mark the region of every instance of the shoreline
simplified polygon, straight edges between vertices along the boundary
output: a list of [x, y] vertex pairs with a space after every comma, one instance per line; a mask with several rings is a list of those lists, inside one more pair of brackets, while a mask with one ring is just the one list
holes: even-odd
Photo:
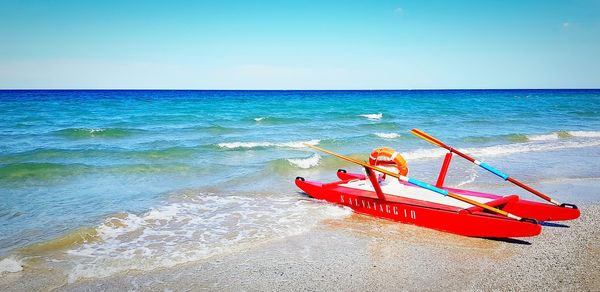
[[354, 214], [344, 219], [328, 219], [308, 232], [260, 244], [240, 251], [214, 256], [205, 260], [145, 272], [130, 271], [103, 278], [83, 279], [70, 284], [60, 278], [60, 271], [29, 270], [0, 277], [0, 291], [44, 290], [74, 291], [89, 290], [128, 290], [132, 289], [155, 290], [306, 290], [438, 290], [442, 289], [491, 290], [501, 287], [510, 290], [543, 290], [590, 291], [600, 289], [600, 276], [595, 271], [600, 262], [600, 247], [596, 243], [600, 238], [600, 232], [596, 227], [600, 222], [600, 203], [587, 203], [582, 206], [582, 218], [564, 223], [570, 228], [545, 226], [541, 235], [533, 238], [509, 240], [496, 240], [464, 237], [415, 226], [397, 223], [364, 215]]

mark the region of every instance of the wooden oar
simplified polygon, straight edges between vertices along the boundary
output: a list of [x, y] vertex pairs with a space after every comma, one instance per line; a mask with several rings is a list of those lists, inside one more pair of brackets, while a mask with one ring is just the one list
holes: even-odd
[[464, 197], [436, 187], [415, 179], [409, 178], [387, 170], [369, 164], [325, 149], [304, 143], [305, 146], [311, 148], [318, 150], [345, 160], [362, 166], [397, 178], [403, 181], [422, 188], [447, 196], [484, 209], [510, 218], [522, 221], [526, 221], [537, 224], [537, 220], [526, 218], [522, 218], [513, 214]]
[[411, 130], [411, 133], [433, 144], [446, 149], [451, 152], [456, 154], [468, 160], [486, 170], [500, 177], [505, 180], [510, 182], [540, 197], [541, 198], [558, 206], [562, 206], [564, 205], [575, 206], [570, 204], [562, 204], [544, 194], [532, 188], [502, 172], [496, 169], [485, 163], [480, 161], [449, 146], [437, 139], [427, 134], [420, 130], [415, 128]]

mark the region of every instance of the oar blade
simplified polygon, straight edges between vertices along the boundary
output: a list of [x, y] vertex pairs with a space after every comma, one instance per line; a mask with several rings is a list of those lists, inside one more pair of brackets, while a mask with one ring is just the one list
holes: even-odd
[[410, 132], [416, 136], [425, 140], [437, 146], [446, 148], [445, 147], [446, 145], [440, 141], [429, 135], [423, 132], [418, 129], [415, 128], [410, 131]]

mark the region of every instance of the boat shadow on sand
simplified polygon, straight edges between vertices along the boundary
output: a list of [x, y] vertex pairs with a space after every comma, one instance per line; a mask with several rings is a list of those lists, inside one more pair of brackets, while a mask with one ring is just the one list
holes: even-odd
[[484, 239], [495, 241], [508, 243], [515, 244], [527, 245], [531, 245], [531, 243], [527, 241], [519, 239], [511, 238], [499, 238], [481, 237]]
[[[531, 245], [531, 243], [527, 241], [519, 239], [511, 238], [492, 238], [482, 237], [485, 239], [495, 241], [508, 243], [515, 244], [527, 245]], [[562, 224], [551, 222], [540, 222], [540, 225], [547, 227], [569, 228], [570, 228], [570, 226]]]
[[545, 227], [552, 227], [567, 228], [571, 228], [567, 225], [561, 224], [560, 223], [550, 222], [540, 222], [541, 225]]

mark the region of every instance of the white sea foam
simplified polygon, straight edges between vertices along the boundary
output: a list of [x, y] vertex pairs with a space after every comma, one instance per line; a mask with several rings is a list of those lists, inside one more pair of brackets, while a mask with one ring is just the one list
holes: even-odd
[[[562, 133], [566, 133], [567, 139], [569, 135], [570, 136], [578, 138], [600, 138], [600, 131], [568, 131], [566, 132], [562, 132]], [[529, 141], [543, 141], [556, 140], [561, 138], [561, 133], [558, 132], [554, 132], [549, 134], [531, 135], [528, 135], [527, 137]]]
[[0, 274], [5, 273], [14, 273], [19, 272], [23, 270], [22, 263], [17, 259], [13, 257], [10, 257], [0, 260]]
[[394, 139], [400, 137], [401, 135], [397, 133], [375, 133], [373, 134], [381, 138], [388, 139]]
[[383, 116], [383, 114], [382, 113], [379, 113], [375, 114], [362, 114], [358, 116], [364, 117], [370, 120], [381, 120]]
[[71, 283], [82, 278], [106, 277], [121, 272], [132, 270], [151, 270], [204, 259], [215, 255], [233, 252], [272, 240], [304, 232], [316, 226], [321, 220], [343, 218], [351, 214], [351, 210], [333, 205], [298, 199], [292, 196], [272, 195], [236, 196], [222, 196], [211, 194], [185, 194], [181, 198], [163, 206], [152, 209], [142, 215], [130, 214], [108, 218], [97, 229], [100, 240], [82, 245], [66, 251], [68, 279]]
[[499, 145], [487, 147], [466, 149], [466, 152], [476, 156], [495, 156], [508, 155], [516, 153], [553, 151], [556, 150], [580, 148], [596, 146], [600, 146], [600, 140], [586, 141], [576, 141], [568, 140], [562, 141], [554, 141], [543, 143], [532, 142], [503, 145]]
[[596, 138], [600, 137], [600, 131], [568, 131], [567, 133], [575, 137], [583, 137]]
[[469, 170], [469, 174], [466, 180], [459, 182], [456, 186], [456, 187], [460, 187], [467, 184], [473, 183], [478, 177], [478, 173], [474, 164]]
[[400, 154], [406, 159], [411, 160], [429, 159], [441, 157], [448, 151], [440, 148], [429, 148], [427, 149], [419, 149], [403, 153]]
[[303, 144], [316, 145], [321, 141], [314, 139], [316, 140], [302, 141], [293, 142], [279, 143], [274, 144], [279, 147], [298, 148], [302, 148], [307, 147]]
[[267, 142], [233, 142], [229, 143], [219, 143], [218, 146], [222, 148], [234, 149], [239, 148], [248, 148], [267, 147], [276, 146], [276, 144], [275, 143]]
[[535, 135], [530, 135], [526, 136], [529, 141], [544, 141], [555, 140], [560, 138], [558, 134], [559, 133], [553, 133], [549, 134]]
[[265, 117], [258, 117], [253, 119], [257, 122], [259, 122], [265, 119]]
[[316, 153], [310, 157], [302, 159], [287, 159], [287, 160], [290, 164], [303, 169], [307, 169], [318, 165], [320, 161], [321, 157], [318, 153]]
[[297, 141], [277, 143], [271, 142], [239, 142], [221, 143], [217, 144], [219, 148], [233, 149], [248, 148], [246, 149], [257, 148], [272, 147], [295, 148], [302, 148], [307, 147], [303, 144], [316, 145], [319, 143], [319, 140], [311, 140], [307, 141]]
[[[550, 151], [566, 149], [570, 149], [600, 146], [600, 140], [596, 139], [583, 141], [572, 140], [564, 139], [566, 140], [536, 141], [521, 143], [507, 144], [476, 148], [472, 148], [458, 149], [461, 151], [476, 157], [486, 157], [508, 155], [517, 153], [536, 152]], [[414, 151], [410, 151], [402, 154], [406, 159], [411, 159], [415, 160], [422, 159], [429, 159], [442, 157], [448, 151], [441, 148], [430, 148], [428, 149], [419, 149]]]

